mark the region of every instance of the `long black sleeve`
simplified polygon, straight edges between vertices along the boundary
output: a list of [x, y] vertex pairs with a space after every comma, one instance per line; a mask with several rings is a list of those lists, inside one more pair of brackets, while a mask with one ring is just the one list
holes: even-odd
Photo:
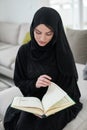
[[76, 80], [75, 76], [71, 76], [70, 78], [70, 76], [66, 76], [59, 74], [58, 80], [58, 84], [63, 90], [67, 92], [67, 93], [75, 102], [79, 102], [80, 96], [81, 98], [81, 92], [80, 94], [79, 88], [77, 82], [77, 78]]
[[28, 61], [27, 49], [28, 45], [24, 45], [22, 46], [21, 46], [19, 50], [17, 55], [15, 64], [14, 77], [14, 82], [17, 87], [19, 87], [24, 96], [31, 95], [33, 95], [31, 94], [38, 90], [39, 89], [35, 87], [35, 85], [36, 79], [29, 79], [27, 75], [27, 59]]

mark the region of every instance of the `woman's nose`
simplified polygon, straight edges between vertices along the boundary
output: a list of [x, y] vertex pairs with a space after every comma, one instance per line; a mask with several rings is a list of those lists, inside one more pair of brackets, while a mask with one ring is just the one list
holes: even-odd
[[46, 36], [45, 35], [41, 35], [40, 40], [44, 42], [46, 40]]

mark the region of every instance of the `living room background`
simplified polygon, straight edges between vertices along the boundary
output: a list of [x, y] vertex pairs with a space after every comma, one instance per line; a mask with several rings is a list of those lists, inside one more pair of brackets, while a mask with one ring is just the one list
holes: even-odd
[[29, 0], [0, 0], [0, 21], [7, 21], [21, 23], [27, 22], [31, 23], [32, 18], [37, 9], [43, 6], [50, 6], [54, 8], [60, 13], [64, 23], [64, 25], [69, 27], [81, 29], [86, 29], [87, 27], [87, 0], [61, 0], [63, 1], [59, 0], [31, 0], [33, 1]]
[[7, 21], [21, 23], [28, 22], [30, 23], [34, 14], [38, 8], [40, 8], [42, 6], [48, 6], [49, 0], [0, 0], [0, 21]]

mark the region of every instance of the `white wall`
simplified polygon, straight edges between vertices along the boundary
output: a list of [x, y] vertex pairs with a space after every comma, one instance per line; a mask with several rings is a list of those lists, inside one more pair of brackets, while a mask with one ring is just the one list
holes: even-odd
[[30, 23], [36, 10], [41, 7], [44, 6], [49, 6], [49, 2], [48, 1], [50, 0], [0, 0], [0, 21], [5, 21], [16, 22], [20, 23], [24, 22], [28, 22]]

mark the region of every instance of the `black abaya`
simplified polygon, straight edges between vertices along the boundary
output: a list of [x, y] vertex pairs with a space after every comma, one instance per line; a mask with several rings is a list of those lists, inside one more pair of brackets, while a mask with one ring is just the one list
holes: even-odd
[[[32, 62], [29, 51], [31, 44], [31, 43], [24, 45], [20, 48], [16, 60], [16, 65], [15, 70], [14, 79], [16, 86], [19, 86], [20, 90], [23, 92], [24, 96], [35, 96], [41, 99], [45, 92], [46, 92], [47, 88], [39, 88], [41, 89], [35, 88], [35, 83], [38, 76], [45, 73], [52, 76], [52, 81], [56, 83], [57, 84], [69, 94], [76, 103], [75, 105], [59, 112], [53, 115], [46, 118], [42, 119], [32, 114], [26, 112], [22, 112], [12, 108], [9, 108], [9, 109], [5, 117], [4, 123], [5, 127], [5, 130], [30, 130], [39, 130], [37, 129], [46, 130], [52, 130], [56, 129], [58, 130], [62, 130], [66, 124], [76, 117], [76, 116], [81, 109], [82, 108], [82, 104], [79, 102], [80, 94], [76, 81], [75, 77], [67, 77], [62, 75], [59, 71], [56, 64], [55, 53], [51, 53], [51, 57], [47, 60], [39, 62], [34, 60]], [[8, 114], [10, 111], [10, 115]], [[17, 125], [16, 123], [17, 121]]]

